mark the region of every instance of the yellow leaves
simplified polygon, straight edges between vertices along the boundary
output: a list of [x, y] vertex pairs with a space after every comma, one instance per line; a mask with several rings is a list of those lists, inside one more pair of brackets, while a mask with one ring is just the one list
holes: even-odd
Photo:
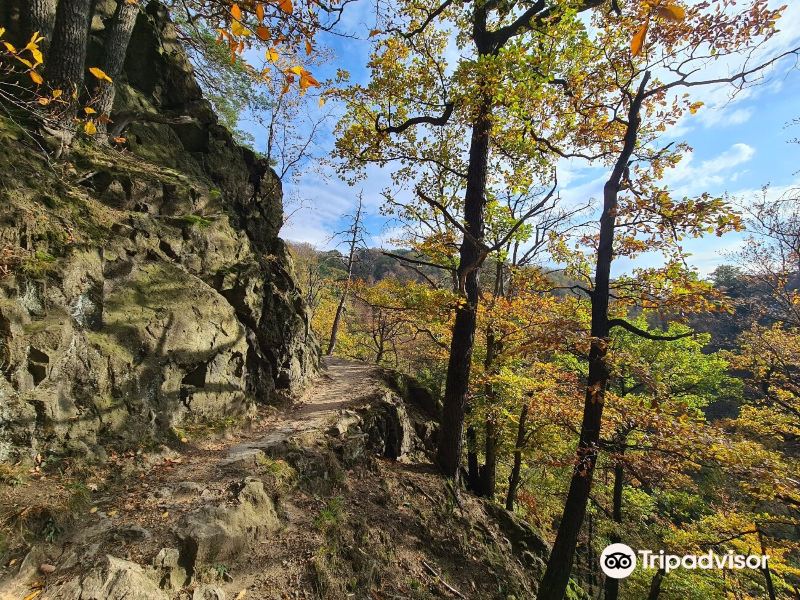
[[278, 7], [285, 13], [290, 15], [293, 14], [293, 5], [291, 0], [278, 0]]
[[26, 45], [22, 50], [22, 52], [29, 51], [34, 60], [35, 65], [42, 64], [43, 60], [43, 56], [37, 44], [44, 38], [40, 36], [38, 31], [33, 33], [29, 41]]
[[320, 96], [319, 100], [318, 101], [318, 106], [321, 108], [325, 106], [326, 100], [323, 96]]
[[37, 47], [33, 48], [30, 49], [30, 50], [35, 62], [36, 65], [43, 63], [43, 57], [42, 53]]
[[236, 36], [245, 37], [250, 36], [252, 32], [247, 28], [239, 21], [233, 21], [231, 24], [231, 32]]
[[46, 97], [41, 97], [37, 99], [37, 103], [43, 106], [47, 106], [51, 103], [51, 99]]
[[88, 120], [84, 125], [83, 130], [84, 128], [84, 132], [88, 135], [92, 135], [96, 134], [97, 130], [95, 123], [91, 120]]
[[276, 63], [279, 57], [278, 53], [274, 47], [272, 47], [267, 50], [265, 54], [265, 58], [270, 62], [272, 63]]
[[9, 53], [16, 54], [17, 52], [16, 48], [10, 42], [4, 41], [3, 44]]
[[256, 33], [257, 37], [263, 41], [270, 41], [270, 29], [262, 25], [261, 25], [256, 28]]
[[689, 106], [689, 110], [692, 115], [696, 114], [701, 107], [704, 106], [704, 102], [699, 101], [693, 103]]
[[682, 22], [686, 16], [686, 12], [684, 8], [674, 4], [668, 4], [656, 7], [656, 14], [661, 17], [673, 22]]
[[86, 115], [96, 114], [96, 110], [94, 108], [87, 106], [83, 109]]
[[0, 27], [0, 36], [1, 38], [4, 34], [6, 30], [4, 27]]
[[241, 8], [237, 5], [239, 4], [233, 4], [231, 7], [230, 12], [233, 19], [237, 21], [241, 21], [242, 17], [242, 13]]
[[55, 89], [52, 91], [52, 95], [53, 99], [58, 99], [62, 94], [63, 93], [61, 89]]
[[634, 57], [638, 56], [641, 54], [646, 36], [649, 26], [649, 19], [644, 23], [633, 37], [631, 41], [631, 52]]
[[105, 81], [109, 83], [113, 83], [113, 81], [104, 71], [97, 67], [90, 67], [88, 70], [94, 77], [102, 81]]
[[301, 90], [304, 91], [310, 87], [319, 87], [320, 83], [314, 78], [312, 74], [301, 66], [297, 65], [290, 68], [285, 71], [290, 82], [294, 82], [292, 75], [300, 75], [299, 85]]
[[34, 70], [30, 70], [32, 71], [29, 71], [29, 75], [33, 82], [37, 85], [41, 85], [44, 81], [42, 77], [39, 73]]

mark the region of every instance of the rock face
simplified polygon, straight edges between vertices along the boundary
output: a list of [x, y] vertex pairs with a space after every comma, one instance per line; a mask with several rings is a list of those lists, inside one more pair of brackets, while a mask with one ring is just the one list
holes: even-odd
[[192, 570], [199, 565], [208, 565], [243, 556], [249, 542], [264, 542], [268, 540], [268, 535], [278, 529], [280, 524], [273, 500], [265, 491], [262, 481], [249, 477], [244, 480], [234, 506], [208, 506], [189, 516], [181, 523], [178, 534], [182, 542], [181, 563]]
[[[226, 419], [247, 414], [255, 402], [276, 403], [296, 392], [316, 368], [318, 353], [287, 249], [278, 235], [282, 222], [281, 185], [265, 161], [234, 142], [204, 99], [162, 7], [154, 2], [138, 18], [124, 75], [118, 78], [115, 114], [139, 114], [125, 132], [128, 149], [122, 153], [79, 142], [66, 165], [50, 166], [35, 149], [25, 145], [25, 134], [9, 121], [0, 120], [0, 172], [16, 174], [0, 189], [0, 461], [24, 448], [90, 454], [101, 444], [126, 444], [165, 437], [188, 421]], [[149, 114], [189, 115], [191, 123], [171, 126], [147, 121]], [[95, 18], [92, 33], [97, 45], [102, 44], [103, 19]]]
[[57, 587], [53, 592], [45, 593], [42, 598], [49, 598], [53, 600], [70, 600], [78, 598], [84, 600], [168, 600], [169, 596], [164, 593], [142, 567], [132, 562], [108, 555], [101, 565], [82, 577], [71, 580], [62, 586]]

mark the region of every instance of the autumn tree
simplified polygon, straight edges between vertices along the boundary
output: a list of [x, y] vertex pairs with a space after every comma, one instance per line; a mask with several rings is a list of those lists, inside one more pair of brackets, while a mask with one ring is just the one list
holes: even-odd
[[[685, 337], [666, 344], [625, 330], [617, 330], [611, 338], [609, 346], [609, 380], [607, 386], [607, 420], [599, 445], [608, 455], [606, 464], [600, 466], [611, 471], [610, 505], [605, 512], [613, 523], [608, 538], [610, 543], [623, 542], [622, 533], [630, 530], [625, 526], [626, 508], [623, 504], [624, 492], [632, 480], [650, 492], [661, 489], [687, 490], [694, 486], [692, 475], [714, 460], [709, 449], [725, 436], [723, 431], [708, 426], [704, 411], [712, 401], [725, 397], [736, 397], [738, 393], [736, 382], [727, 374], [728, 364], [719, 354], [704, 354], [703, 350], [710, 338], [708, 334]], [[674, 325], [666, 331], [651, 330], [645, 318], [639, 318], [634, 325], [652, 336], [677, 336], [691, 332], [687, 327]], [[604, 600], [616, 600], [619, 596], [620, 579], [605, 578]], [[635, 519], [631, 527], [638, 527]]]
[[[506, 191], [487, 205], [486, 237], [491, 248], [497, 249], [487, 258], [486, 269], [489, 281], [483, 290], [484, 302], [479, 314], [479, 329], [483, 331], [482, 359], [479, 374], [483, 384], [474, 394], [478, 402], [484, 405], [483, 415], [484, 464], [478, 467], [475, 428], [472, 424], [467, 430], [469, 486], [478, 494], [493, 498], [496, 494], [499, 433], [504, 424], [494, 408], [502, 405], [493, 379], [512, 362], [516, 362], [518, 370], [527, 360], [540, 360], [548, 354], [566, 346], [576, 326], [575, 321], [557, 314], [563, 304], [550, 297], [552, 286], [543, 269], [551, 240], [566, 237], [577, 225], [573, 218], [586, 211], [586, 206], [561, 207], [554, 184], [550, 189], [539, 190], [535, 193]], [[554, 331], [560, 332], [556, 339], [548, 334]], [[525, 415], [520, 414], [520, 421], [525, 421]]]
[[[567, 82], [576, 93], [567, 97], [577, 138], [572, 143], [586, 149], [587, 138], [593, 140], [592, 158], [610, 166], [603, 192], [603, 205], [597, 232], [586, 239], [592, 249], [588, 257], [575, 263], [575, 275], [584, 278], [592, 305], [591, 340], [585, 402], [574, 469], [555, 541], [539, 593], [540, 600], [561, 600], [566, 590], [600, 448], [602, 419], [609, 379], [608, 347], [611, 330], [617, 326], [640, 336], [668, 340], [677, 336], [653, 336], [624, 319], [631, 306], [651, 307], [668, 306], [675, 313], [710, 308], [711, 290], [697, 276], [683, 267], [681, 239], [713, 232], [718, 235], [741, 226], [739, 220], [723, 200], [704, 194], [696, 198], [676, 198], [659, 182], [665, 171], [678, 162], [686, 148], [672, 144], [658, 145], [658, 135], [685, 113], [697, 110], [690, 97], [675, 95], [683, 89], [726, 83], [742, 86], [778, 58], [745, 67], [730, 76], [717, 77], [707, 71], [719, 59], [750, 54], [772, 36], [779, 14], [758, 1], [733, 12], [716, 6], [698, 5], [686, 9], [677, 4], [626, 3], [619, 12], [595, 15], [597, 49], [593, 67], [585, 72], [582, 79]], [[667, 260], [663, 268], [637, 269], [633, 277], [611, 278], [611, 267], [617, 256], [633, 257], [645, 250], [664, 252]], [[571, 155], [566, 145], [556, 149], [563, 156]], [[548, 141], [542, 141], [547, 148], [554, 149]], [[579, 93], [581, 83], [587, 86]]]
[[[354, 86], [344, 94], [350, 109], [340, 125], [339, 155], [359, 168], [367, 164], [400, 164], [395, 180], [411, 185], [424, 202], [440, 210], [445, 205], [427, 190], [416, 185], [415, 168], [432, 165], [451, 174], [461, 195], [456, 286], [463, 299], [456, 310], [451, 342], [437, 461], [445, 476], [457, 477], [461, 457], [463, 425], [468, 396], [480, 291], [479, 270], [489, 251], [485, 238], [487, 204], [498, 188], [525, 185], [532, 180], [532, 173], [543, 167], [541, 156], [531, 157], [531, 138], [521, 134], [551, 115], [542, 108], [543, 96], [560, 94], [558, 72], [568, 71], [580, 62], [581, 30], [577, 14], [607, 4], [599, 0], [566, 3], [541, 1], [510, 6], [496, 2], [454, 2], [447, 0], [434, 7], [422, 7], [413, 2], [403, 2], [380, 15], [378, 39], [370, 64], [373, 75], [368, 86]], [[463, 58], [449, 65], [445, 56], [452, 38]]]
[[[38, 104], [47, 107], [38, 114], [47, 131], [60, 140], [62, 147], [68, 147], [75, 133], [75, 118], [81, 106], [86, 107], [82, 119], [86, 133], [93, 134], [110, 120], [114, 93], [113, 80], [121, 71], [139, 8], [138, 1], [119, 0], [104, 34], [102, 58], [96, 65], [86, 64], [90, 22], [96, 8], [90, 0], [19, 0], [19, 9], [24, 18], [15, 27], [25, 36], [52, 31], [52, 39], [42, 40], [44, 73], [30, 75], [35, 85], [44, 87], [36, 93], [46, 100]], [[204, 49], [207, 55], [216, 51], [216, 47], [199, 41], [207, 39], [209, 31], [215, 31], [217, 45], [224, 44], [231, 63], [242, 63], [240, 74], [255, 81], [270, 81], [278, 74], [282, 86], [294, 86], [303, 91], [321, 85], [298, 57], [314, 54], [314, 36], [321, 29], [333, 27], [338, 20], [347, 1], [328, 4], [313, 2], [295, 4], [289, 0], [273, 3], [256, 2], [239, 4], [228, 0], [199, 0], [169, 4], [170, 15], [194, 34], [182, 38], [187, 47]], [[246, 49], [264, 52], [263, 65], [259, 67], [248, 64], [243, 57]], [[92, 77], [86, 82], [87, 71]]]
[[339, 299], [331, 328], [326, 355], [331, 356], [335, 350], [340, 324], [351, 289], [353, 281], [353, 272], [358, 250], [366, 245], [362, 194], [359, 194], [355, 212], [349, 218], [348, 228], [337, 234], [346, 245], [347, 253], [344, 258], [344, 267], [345, 275], [339, 283], [340, 287]]

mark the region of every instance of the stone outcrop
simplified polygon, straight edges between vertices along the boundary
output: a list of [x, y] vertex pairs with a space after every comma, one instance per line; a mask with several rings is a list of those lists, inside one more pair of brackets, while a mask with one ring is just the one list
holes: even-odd
[[207, 506], [186, 518], [179, 526], [178, 535], [182, 542], [180, 554], [180, 563], [192, 571], [201, 565], [209, 565], [242, 557], [250, 542], [266, 542], [269, 534], [277, 530], [280, 524], [273, 500], [266, 492], [262, 481], [249, 476], [243, 481], [235, 503], [231, 506]]
[[[192, 118], [180, 126], [135, 119], [123, 134], [128, 139], [125, 152], [112, 151], [87, 143], [78, 143], [66, 164], [50, 165], [14, 123], [0, 119], [0, 171], [16, 175], [6, 179], [0, 193], [0, 461], [26, 448], [93, 455], [101, 445], [133, 445], [175, 434], [186, 422], [223, 420], [248, 414], [256, 402], [277, 403], [297, 392], [316, 368], [318, 352], [285, 243], [277, 236], [282, 223], [281, 184], [264, 159], [236, 144], [206, 102], [161, 6], [152, 2], [137, 20], [124, 75], [117, 79], [116, 113], [187, 115]], [[92, 24], [95, 44], [100, 45], [105, 21], [97, 17]]]
[[148, 573], [140, 566], [132, 562], [108, 555], [100, 566], [90, 571], [86, 575], [71, 580], [65, 584], [57, 587], [51, 592], [45, 593], [41, 598], [55, 600], [168, 600], [169, 596], [162, 591]]

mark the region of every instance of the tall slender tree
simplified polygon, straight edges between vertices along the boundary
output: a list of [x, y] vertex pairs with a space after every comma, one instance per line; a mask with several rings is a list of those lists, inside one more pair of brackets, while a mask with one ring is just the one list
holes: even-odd
[[331, 329], [326, 355], [331, 356], [335, 349], [342, 318], [350, 293], [353, 280], [353, 273], [358, 250], [365, 247], [365, 236], [363, 205], [363, 196], [360, 192], [355, 212], [351, 215], [348, 229], [338, 234], [346, 239], [347, 254], [345, 260], [345, 275], [341, 283], [341, 290]]
[[[716, 10], [716, 6], [696, 5], [687, 10], [677, 4], [626, 3], [622, 14], [597, 15], [597, 65], [590, 75], [603, 91], [571, 97], [577, 121], [600, 123], [599, 136], [589, 129], [577, 130], [581, 136], [596, 136], [596, 156], [612, 166], [603, 189], [603, 207], [590, 261], [582, 263], [578, 270], [587, 281], [592, 305], [591, 342], [584, 408], [575, 464], [557, 535], [539, 593], [539, 600], [561, 600], [566, 591], [600, 449], [602, 418], [609, 378], [608, 347], [611, 329], [618, 326], [643, 337], [670, 340], [675, 336], [654, 336], [625, 320], [626, 302], [611, 306], [611, 297], [633, 299], [642, 306], [670, 306], [673, 311], [687, 311], [709, 305], [712, 291], [682, 266], [680, 239], [712, 230], [719, 235], [742, 225], [723, 200], [703, 193], [699, 198], [675, 198], [659, 181], [666, 170], [679, 161], [684, 148], [670, 144], [658, 148], [658, 134], [684, 114], [699, 109], [688, 97], [673, 97], [678, 90], [726, 83], [742, 85], [786, 54], [752, 65], [746, 65], [732, 75], [716, 77], [708, 72], [715, 61], [753, 52], [771, 37], [781, 12], [769, 9], [763, 2], [756, 1], [733, 11]], [[644, 248], [662, 250], [668, 257], [665, 268], [639, 271], [636, 278], [610, 279], [614, 257], [635, 255]], [[593, 262], [592, 276], [585, 272]], [[636, 31], [631, 42], [628, 31]]]
[[[490, 163], [500, 185], [529, 181], [530, 170], [543, 165], [541, 153], [531, 164], [503, 167], [503, 161], [530, 155], [531, 137], [524, 134], [532, 125], [539, 126], [547, 112], [540, 109], [548, 94], [561, 94], [558, 74], [576, 68], [581, 59], [582, 29], [577, 13], [607, 4], [601, 0], [562, 2], [541, 0], [508, 4], [495, 1], [456, 2], [447, 0], [431, 9], [412, 2], [401, 2], [393, 13], [382, 15], [379, 40], [371, 62], [374, 77], [368, 86], [355, 86], [344, 94], [351, 108], [340, 125], [339, 154], [357, 168], [369, 163], [387, 164], [400, 161], [405, 167], [396, 172], [397, 180], [414, 183], [419, 165], [437, 164], [459, 178], [463, 196], [460, 206], [458, 262], [455, 281], [462, 300], [456, 308], [450, 346], [437, 458], [442, 473], [454, 479], [458, 475], [462, 452], [464, 421], [468, 398], [480, 292], [479, 271], [489, 251], [485, 238], [487, 204], [495, 191], [487, 179]], [[464, 56], [457, 64], [448, 65], [446, 59], [451, 32]], [[438, 134], [435, 129], [449, 127], [468, 134]], [[420, 196], [435, 207], [436, 198], [424, 194]]]

